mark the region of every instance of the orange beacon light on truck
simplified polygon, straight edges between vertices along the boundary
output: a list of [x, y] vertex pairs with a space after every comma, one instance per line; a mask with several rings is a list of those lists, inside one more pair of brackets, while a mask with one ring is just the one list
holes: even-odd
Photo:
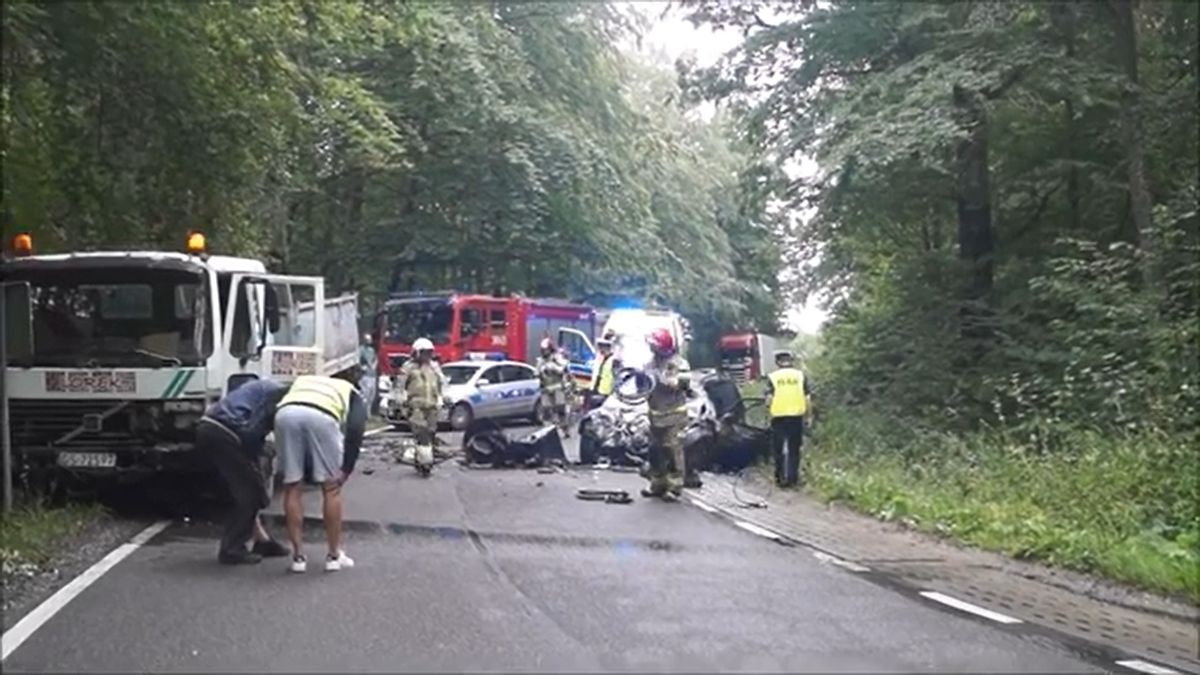
[[17, 234], [12, 237], [10, 244], [12, 252], [17, 256], [31, 256], [33, 253], [33, 240], [29, 233], [22, 232]]
[[203, 233], [197, 231], [193, 231], [188, 234], [186, 242], [186, 247], [187, 253], [194, 255], [203, 255], [206, 251], [206, 239]]

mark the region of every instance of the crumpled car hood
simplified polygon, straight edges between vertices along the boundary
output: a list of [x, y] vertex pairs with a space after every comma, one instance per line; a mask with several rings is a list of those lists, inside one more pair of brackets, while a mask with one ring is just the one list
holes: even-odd
[[[604, 448], [624, 448], [629, 452], [641, 455], [645, 454], [649, 446], [650, 430], [648, 404], [644, 401], [634, 404], [627, 403], [616, 396], [609, 396], [600, 407], [586, 414], [588, 433]], [[715, 425], [717, 421], [714, 407], [702, 389], [696, 388], [687, 402], [689, 428], [711, 421]]]

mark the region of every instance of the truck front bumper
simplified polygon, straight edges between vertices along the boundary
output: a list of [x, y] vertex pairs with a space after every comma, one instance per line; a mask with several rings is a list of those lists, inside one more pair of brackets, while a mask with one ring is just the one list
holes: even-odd
[[60, 448], [46, 447], [14, 447], [14, 462], [18, 470], [63, 472], [82, 477], [127, 477], [131, 478], [162, 473], [202, 473], [212, 469], [212, 463], [198, 453], [192, 443], [174, 443], [149, 446], [93, 449], [85, 447]]

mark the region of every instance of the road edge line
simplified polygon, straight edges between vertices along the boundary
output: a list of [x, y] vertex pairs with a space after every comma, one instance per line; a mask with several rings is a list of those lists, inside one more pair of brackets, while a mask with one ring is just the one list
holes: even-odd
[[741, 529], [761, 537], [776, 541], [782, 541], [781, 535], [760, 526], [756, 524], [740, 520], [734, 520], [734, 525]]
[[172, 522], [168, 520], [160, 520], [150, 525], [116, 548], [85, 570], [24, 616], [0, 637], [0, 664], [5, 660], [43, 625], [57, 614], [73, 599], [102, 577], [108, 571], [166, 528]]
[[1179, 671], [1147, 661], [1140, 659], [1126, 659], [1115, 661], [1116, 665], [1152, 675], [1182, 675]]
[[848, 570], [854, 572], [862, 573], [871, 571], [868, 567], [840, 558], [819, 550], [813, 550], [813, 554], [817, 559]]
[[925, 598], [959, 610], [979, 616], [1003, 624], [1019, 624], [1024, 622], [1020, 619], [984, 608], [935, 591], [922, 591], [918, 594]]

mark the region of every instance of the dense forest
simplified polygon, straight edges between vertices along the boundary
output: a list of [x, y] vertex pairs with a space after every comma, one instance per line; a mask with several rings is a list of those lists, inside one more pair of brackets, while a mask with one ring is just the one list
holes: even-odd
[[820, 293], [829, 299], [832, 317], [810, 364], [829, 418], [818, 444], [824, 488], [884, 513], [1025, 554], [1049, 557], [1200, 596], [1200, 494], [1197, 449], [1200, 218], [1197, 213], [1198, 3], [1109, 0], [1102, 2], [688, 2], [693, 21], [745, 35], [742, 45], [711, 69], [680, 64], [690, 94], [720, 100], [737, 113], [743, 140], [780, 167], [805, 156], [816, 160], [818, 173], [792, 179], [778, 196], [795, 212], [811, 212], [790, 234], [785, 256], [796, 294]]
[[660, 301], [691, 315], [701, 338], [709, 342], [721, 323], [775, 326], [778, 258], [765, 196], [773, 174], [756, 165], [721, 117], [707, 121], [685, 107], [672, 67], [628, 48], [645, 28], [644, 14], [601, 2], [508, 3], [488, 2], [411, 3], [286, 0], [267, 3], [115, 2], [5, 3], [3, 44], [4, 212], [8, 227], [32, 230], [42, 250], [148, 246], [177, 249], [189, 228], [207, 231], [214, 251], [264, 256], [285, 272], [323, 274], [334, 288], [358, 290], [369, 308], [390, 288], [451, 288], [565, 296], [598, 302], [617, 297]]
[[[283, 271], [324, 274], [334, 288], [360, 290], [368, 307], [390, 288], [453, 288], [567, 296], [599, 303], [625, 297], [661, 301], [689, 315], [703, 345], [724, 325], [777, 328], [783, 308], [820, 297], [831, 314], [820, 336], [800, 342], [816, 392], [809, 469], [812, 489], [891, 518], [1018, 554], [1043, 558], [1200, 599], [1200, 434], [1198, 128], [1200, 2], [1137, 0], [987, 2], [682, 0], [671, 6], [698, 26], [739, 33], [743, 42], [711, 67], [662, 62], [633, 49], [652, 14], [610, 2], [429, 2], [282, 0], [271, 2], [6, 2], [3, 6], [3, 214], [5, 228], [32, 230], [42, 250], [145, 246], [178, 248], [187, 229], [205, 230], [216, 251], [261, 256]], [[812, 176], [794, 170], [802, 162], [816, 163]]]

